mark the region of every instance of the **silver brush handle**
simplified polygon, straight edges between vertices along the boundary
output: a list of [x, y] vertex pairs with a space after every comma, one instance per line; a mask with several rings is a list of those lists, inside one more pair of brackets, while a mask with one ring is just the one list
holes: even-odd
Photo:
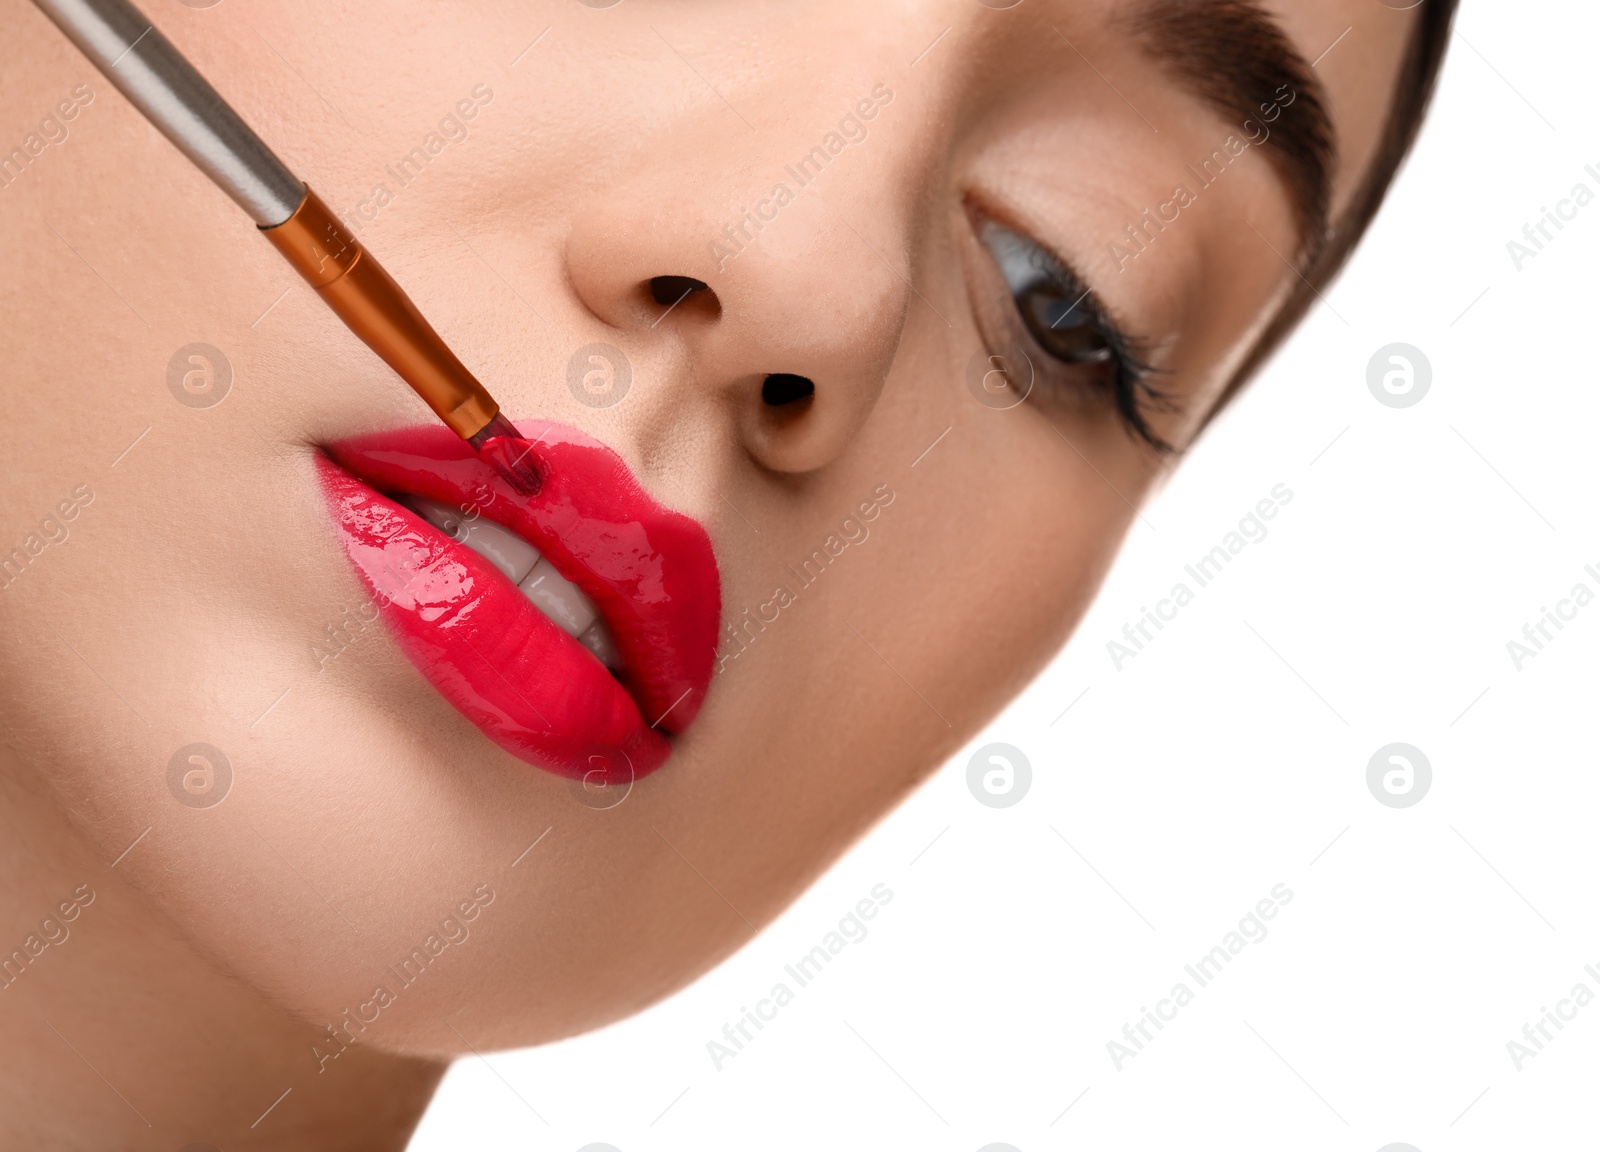
[[127, 0], [33, 0], [78, 47], [149, 120], [263, 228], [283, 224], [306, 196], [306, 188], [152, 23]]

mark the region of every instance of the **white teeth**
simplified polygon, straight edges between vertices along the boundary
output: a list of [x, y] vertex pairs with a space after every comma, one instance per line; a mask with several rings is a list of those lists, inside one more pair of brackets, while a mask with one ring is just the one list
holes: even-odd
[[541, 557], [539, 552], [525, 541], [499, 525], [480, 516], [467, 519], [456, 507], [423, 497], [412, 497], [410, 501], [423, 518], [458, 542], [466, 545], [489, 561], [514, 583], [521, 583]]
[[550, 565], [533, 546], [501, 526], [482, 517], [466, 518], [457, 507], [419, 496], [407, 496], [406, 501], [428, 523], [485, 558], [520, 589], [540, 611], [586, 647], [608, 668], [617, 669], [622, 664], [615, 644], [591, 600]]
[[596, 608], [580, 590], [564, 578], [547, 560], [541, 559], [519, 585], [524, 594], [546, 615], [571, 636], [579, 637], [599, 618]]
[[429, 523], [455, 540], [461, 525], [462, 517], [458, 508], [421, 496], [405, 496], [404, 501]]
[[614, 642], [603, 622], [598, 619], [576, 639], [586, 647], [609, 669], [616, 670], [621, 668], [622, 660]]
[[534, 547], [497, 524], [480, 518], [464, 525], [465, 532], [458, 540], [490, 561], [509, 579], [519, 584], [540, 560], [540, 554]]

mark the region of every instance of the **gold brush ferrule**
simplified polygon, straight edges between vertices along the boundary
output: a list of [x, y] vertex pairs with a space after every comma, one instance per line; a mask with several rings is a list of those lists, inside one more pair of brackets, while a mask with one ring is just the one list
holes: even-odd
[[498, 415], [498, 404], [448, 347], [400, 287], [309, 187], [294, 213], [281, 224], [260, 230], [350, 329], [391, 366], [453, 431], [468, 441], [486, 428]]

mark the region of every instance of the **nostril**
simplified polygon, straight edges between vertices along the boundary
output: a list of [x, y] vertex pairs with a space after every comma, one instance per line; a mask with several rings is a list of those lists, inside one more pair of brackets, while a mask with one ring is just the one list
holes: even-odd
[[792, 404], [809, 398], [814, 394], [815, 388], [814, 383], [807, 377], [786, 373], [777, 373], [766, 376], [762, 388], [762, 400], [769, 406], [780, 407]]
[[705, 282], [691, 277], [671, 275], [653, 277], [649, 282], [649, 289], [654, 302], [664, 306], [676, 305], [691, 293], [707, 290], [708, 286]]

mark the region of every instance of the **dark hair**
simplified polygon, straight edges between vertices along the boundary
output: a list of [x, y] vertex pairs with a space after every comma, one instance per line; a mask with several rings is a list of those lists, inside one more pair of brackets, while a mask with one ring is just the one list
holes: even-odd
[[1207, 418], [1207, 423], [1260, 367], [1304, 316], [1311, 304], [1344, 265], [1371, 222], [1418, 133], [1434, 90], [1459, 0], [1420, 0], [1420, 10], [1407, 48], [1392, 109], [1368, 172], [1347, 209], [1333, 226], [1327, 240], [1314, 255], [1301, 280], [1231, 380]]

